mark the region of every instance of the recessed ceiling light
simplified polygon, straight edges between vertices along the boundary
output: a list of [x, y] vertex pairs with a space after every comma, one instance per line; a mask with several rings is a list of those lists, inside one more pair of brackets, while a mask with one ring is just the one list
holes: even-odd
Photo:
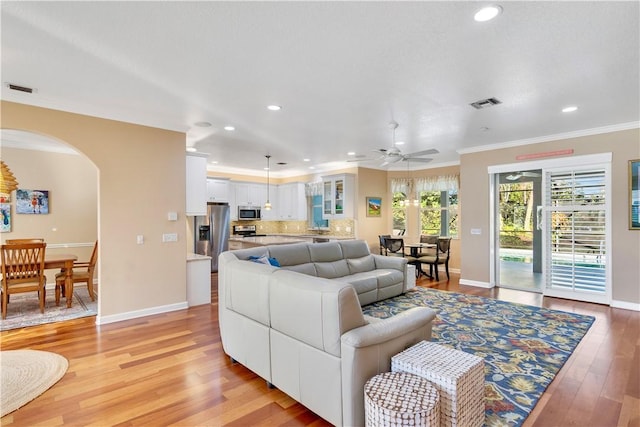
[[316, 168], [314, 166], [310, 166], [309, 169], [313, 169], [312, 170]]
[[406, 143], [403, 141], [397, 141], [396, 140], [395, 145], [403, 145]]
[[201, 127], [210, 127], [211, 125], [211, 123], [205, 121], [202, 121], [194, 123], [194, 126]]
[[575, 111], [579, 108], [577, 106], [569, 106], [564, 108], [563, 107], [562, 112], [566, 113]]
[[304, 158], [303, 161], [306, 162], [310, 162], [310, 159], [308, 158]]
[[279, 111], [283, 108], [281, 106], [277, 105], [268, 105], [267, 108], [268, 109], [272, 111]]
[[218, 164], [218, 161], [213, 161], [209, 162], [209, 164], [213, 165]]
[[474, 20], [478, 22], [485, 22], [490, 20], [494, 18], [499, 15], [502, 11], [502, 7], [497, 5], [492, 5], [483, 8], [476, 12], [474, 16]]
[[347, 155], [352, 156], [353, 156], [357, 153], [350, 151], [352, 152], [348, 152]]
[[235, 127], [233, 126], [227, 125], [229, 126], [225, 126], [224, 129], [224, 130], [229, 131], [234, 131], [235, 129]]
[[195, 152], [197, 151], [195, 147], [188, 147], [187, 146], [186, 151], [191, 152]]

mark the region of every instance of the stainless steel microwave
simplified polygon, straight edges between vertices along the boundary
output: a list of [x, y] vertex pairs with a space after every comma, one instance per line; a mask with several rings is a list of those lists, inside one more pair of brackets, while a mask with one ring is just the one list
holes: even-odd
[[238, 206], [238, 220], [261, 220], [261, 212], [260, 207], [256, 206]]

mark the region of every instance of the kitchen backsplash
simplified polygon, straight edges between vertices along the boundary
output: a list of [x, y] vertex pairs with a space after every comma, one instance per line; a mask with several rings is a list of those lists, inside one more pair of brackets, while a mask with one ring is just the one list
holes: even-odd
[[320, 231], [311, 229], [306, 221], [231, 221], [231, 230], [234, 225], [256, 225], [256, 234], [290, 234], [292, 235], [301, 234], [307, 235], [310, 234], [323, 234], [342, 237], [354, 237], [354, 219], [343, 219], [341, 220], [329, 220], [329, 228]]

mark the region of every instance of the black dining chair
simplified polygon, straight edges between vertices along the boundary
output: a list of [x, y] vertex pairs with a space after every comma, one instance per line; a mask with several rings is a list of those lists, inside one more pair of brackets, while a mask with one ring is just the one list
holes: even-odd
[[385, 249], [385, 239], [387, 238], [391, 238], [391, 235], [379, 235], [379, 251], [380, 255], [384, 255]]
[[450, 248], [451, 238], [428, 235], [420, 235], [420, 242], [434, 245], [434, 248], [426, 248], [416, 260], [421, 264], [429, 264], [429, 276], [438, 280], [439, 280], [438, 266], [444, 263], [447, 276], [447, 280], [450, 280], [449, 268]]
[[386, 237], [384, 239], [384, 256], [391, 256], [401, 257], [406, 258], [409, 264], [416, 265], [416, 276], [418, 276], [418, 271], [417, 258], [406, 254], [405, 250], [404, 241], [402, 238]]

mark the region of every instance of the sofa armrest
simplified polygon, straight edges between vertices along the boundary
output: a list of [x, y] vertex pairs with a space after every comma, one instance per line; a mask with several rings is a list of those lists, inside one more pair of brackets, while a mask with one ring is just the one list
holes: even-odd
[[372, 254], [375, 264], [376, 269], [394, 269], [399, 270], [404, 272], [408, 261], [405, 258], [401, 257], [386, 256], [382, 255]]
[[415, 307], [388, 318], [350, 330], [341, 336], [342, 347], [349, 346], [355, 348], [361, 348], [374, 345], [378, 345], [397, 338], [421, 328], [426, 328], [431, 332], [431, 324], [436, 315], [435, 311], [426, 307]]
[[371, 378], [379, 373], [391, 371], [391, 357], [419, 342], [431, 338], [432, 322], [436, 315], [435, 311], [426, 307], [414, 307], [390, 318], [353, 329], [342, 335], [341, 344], [343, 426], [361, 426], [365, 424], [364, 413], [364, 384]]

